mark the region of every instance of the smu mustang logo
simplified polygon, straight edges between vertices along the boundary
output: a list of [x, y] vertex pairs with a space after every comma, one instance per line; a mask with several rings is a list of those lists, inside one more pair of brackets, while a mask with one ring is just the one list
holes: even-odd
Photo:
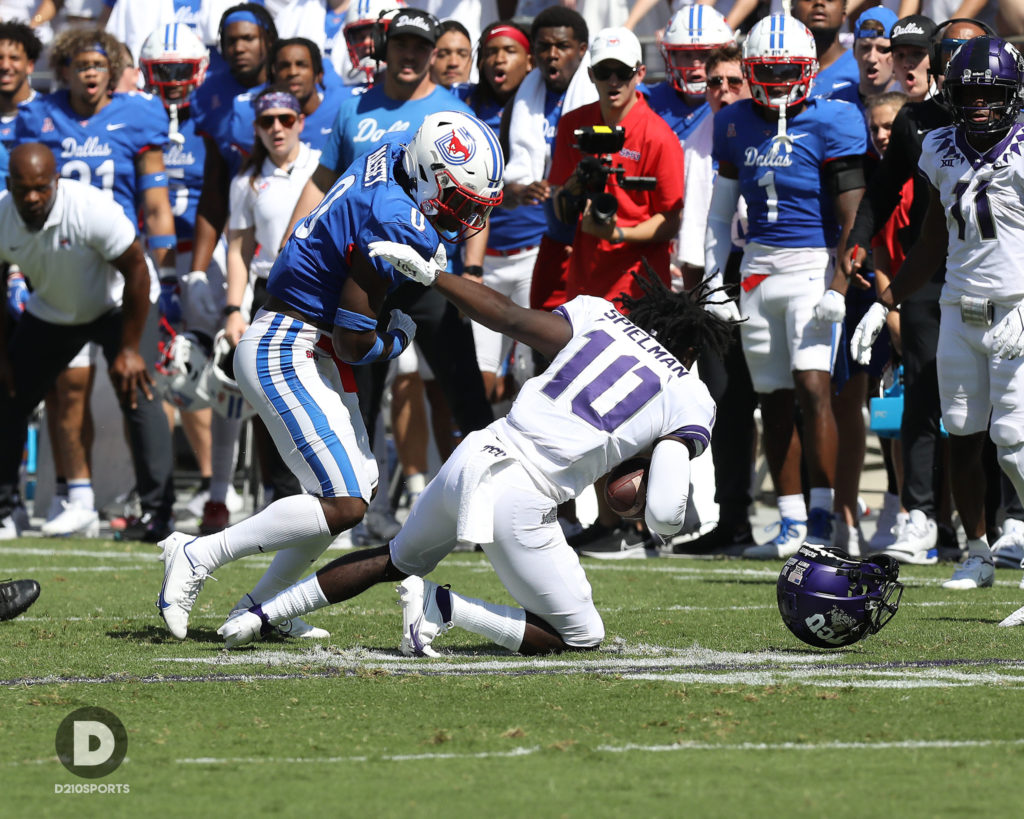
[[447, 163], [453, 165], [464, 165], [472, 159], [476, 151], [476, 143], [466, 128], [453, 129], [450, 134], [435, 140], [435, 146], [440, 152]]

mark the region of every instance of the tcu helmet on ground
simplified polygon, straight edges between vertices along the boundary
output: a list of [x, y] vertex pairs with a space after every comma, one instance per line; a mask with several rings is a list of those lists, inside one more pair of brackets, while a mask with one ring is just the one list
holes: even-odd
[[899, 565], [894, 559], [884, 555], [877, 555], [865, 560], [851, 558], [841, 551], [805, 544], [784, 565], [777, 583], [777, 600], [780, 613], [789, 630], [804, 642], [822, 648], [834, 648], [852, 644], [880, 630], [897, 612], [904, 587], [898, 581]]
[[706, 90], [703, 67], [696, 68], [679, 64], [681, 57], [699, 56], [703, 60], [712, 49], [734, 42], [735, 36], [722, 15], [712, 6], [696, 4], [681, 9], [672, 16], [660, 47], [671, 82], [678, 92], [693, 95], [703, 95]]
[[947, 65], [942, 93], [944, 102], [951, 113], [956, 125], [971, 133], [991, 133], [1007, 130], [1014, 122], [1024, 103], [1022, 84], [1024, 80], [1024, 59], [1016, 48], [1000, 38], [983, 36], [965, 41], [954, 53]]
[[209, 62], [208, 50], [193, 31], [185, 24], [169, 24], [158, 29], [148, 36], [141, 49], [139, 63], [144, 75], [147, 90], [160, 96], [164, 103], [187, 104], [189, 95], [203, 82]]
[[156, 364], [156, 383], [166, 399], [182, 410], [196, 410], [210, 407], [224, 418], [247, 418], [255, 413], [243, 396], [234, 378], [232, 366], [233, 351], [222, 330], [214, 339], [212, 353], [208, 353], [201, 340], [193, 332], [175, 333], [171, 329], [172, 337], [167, 341], [161, 342], [162, 359]]
[[779, 108], [798, 104], [807, 98], [818, 70], [815, 41], [810, 31], [803, 23], [788, 15], [773, 14], [754, 25], [744, 43], [742, 65], [755, 102], [770, 108]]
[[429, 114], [406, 148], [403, 163], [404, 170], [415, 186], [414, 196], [420, 209], [437, 229], [455, 242], [482, 229], [492, 208], [502, 203], [503, 154], [496, 138], [488, 126], [474, 116], [452, 111]]

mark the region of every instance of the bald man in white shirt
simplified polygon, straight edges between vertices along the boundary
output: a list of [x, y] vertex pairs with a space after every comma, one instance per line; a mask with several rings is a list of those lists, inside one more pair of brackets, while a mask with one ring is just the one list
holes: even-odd
[[10, 513], [14, 507], [28, 416], [85, 341], [94, 341], [102, 347], [125, 417], [143, 512], [169, 519], [173, 502], [171, 441], [159, 399], [154, 399], [151, 376], [138, 349], [150, 307], [150, 277], [136, 228], [109, 196], [89, 185], [57, 177], [53, 153], [40, 143], [24, 143], [11, 151], [8, 191], [0, 195], [0, 261], [18, 265], [34, 287], [23, 315], [11, 333], [5, 311], [0, 316], [0, 446], [0, 540], [19, 536]]

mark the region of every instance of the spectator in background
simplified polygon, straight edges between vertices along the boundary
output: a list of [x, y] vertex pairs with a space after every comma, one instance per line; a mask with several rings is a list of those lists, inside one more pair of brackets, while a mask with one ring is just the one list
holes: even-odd
[[[16, 141], [38, 140], [55, 152], [60, 176], [77, 178], [111, 194], [134, 225], [141, 205], [151, 255], [165, 283], [161, 297], [161, 310], [173, 319], [181, 318], [173, 262], [176, 243], [162, 150], [168, 139], [168, 119], [161, 103], [144, 95], [113, 93], [113, 86], [126, 65], [122, 45], [110, 35], [95, 29], [76, 29], [62, 32], [54, 42], [51, 54], [53, 68], [64, 89], [38, 98], [22, 107], [15, 123]], [[60, 443], [68, 485], [68, 502], [58, 516], [43, 526], [45, 534], [96, 533], [98, 524], [88, 459], [89, 434], [84, 415], [90, 390], [92, 358], [88, 354], [58, 380]], [[145, 475], [139, 474], [140, 464], [136, 459], [136, 474], [144, 517], [120, 533], [128, 539], [157, 541], [169, 530], [173, 489], [170, 467], [170, 443], [165, 424], [162, 434], [148, 444], [155, 457], [144, 465]]]
[[[588, 72], [598, 91], [598, 101], [564, 115], [559, 123], [549, 180], [554, 191], [556, 215], [565, 223], [577, 225], [567, 282], [568, 298], [583, 294], [600, 296], [615, 301], [623, 291], [637, 299], [641, 294], [631, 272], [641, 272], [644, 258], [664, 284], [669, 283], [669, 243], [679, 230], [684, 182], [680, 172], [684, 160], [678, 138], [635, 90], [646, 74], [640, 42], [628, 29], [604, 29], [595, 36], [590, 46], [591, 66]], [[655, 190], [627, 190], [614, 174], [609, 177], [604, 189], [615, 197], [617, 212], [602, 222], [596, 216], [578, 166], [584, 155], [575, 146], [575, 129], [599, 125], [625, 128], [625, 145], [614, 159], [629, 177], [656, 177]]]
[[430, 72], [431, 80], [437, 85], [450, 89], [457, 85], [470, 82], [473, 46], [466, 28], [459, 21], [450, 19], [441, 23], [441, 34], [437, 42], [435, 55], [432, 61]]
[[547, 180], [559, 119], [565, 114], [597, 99], [596, 89], [584, 67], [589, 32], [578, 12], [562, 7], [552, 6], [541, 11], [533, 21], [530, 33], [535, 68], [524, 80], [511, 103], [508, 128], [508, 162], [506, 168], [505, 208], [543, 204], [547, 228], [541, 240], [531, 282], [530, 305], [537, 309], [553, 309], [565, 301], [565, 285], [575, 226], [564, 223], [555, 216]]
[[[528, 306], [533, 269], [545, 223], [542, 206], [538, 204], [513, 210], [497, 209], [491, 216], [485, 252], [477, 258], [467, 256], [464, 274], [476, 276], [478, 280], [524, 307]], [[529, 38], [525, 30], [507, 21], [500, 21], [485, 28], [478, 46], [479, 83], [458, 91], [477, 116], [489, 126], [497, 138], [500, 133], [503, 110], [533, 66]], [[503, 373], [513, 346], [512, 340], [476, 323], [472, 323], [477, 360], [489, 399], [494, 403], [511, 397], [505, 394]], [[518, 369], [521, 382], [527, 371], [525, 363]]]
[[894, 77], [912, 102], [919, 102], [935, 93], [931, 73], [929, 50], [938, 27], [930, 18], [919, 15], [913, 15], [899, 20], [893, 25], [890, 40], [893, 56]]
[[853, 53], [859, 70], [859, 82], [856, 88], [857, 94], [849, 96], [840, 93], [834, 98], [847, 100], [859, 104], [864, 111], [865, 101], [871, 97], [885, 92], [893, 81], [893, 58], [890, 38], [892, 29], [897, 20], [896, 13], [881, 5], [867, 10], [857, 18], [854, 29], [854, 42]]
[[[706, 61], [713, 50], [734, 42], [734, 35], [716, 9], [701, 6], [691, 6], [679, 10], [671, 19], [660, 47], [669, 77], [651, 88], [646, 98], [652, 109], [670, 125], [684, 147], [690, 134], [702, 126], [713, 110], [706, 92]], [[702, 226], [691, 234], [692, 241], [687, 242], [681, 229], [675, 243], [672, 274], [675, 289], [690, 289], [701, 279], [696, 270], [703, 268], [703, 245], [706, 208], [697, 207], [698, 219]], [[691, 269], [687, 269], [681, 257], [688, 252], [694, 256]], [[710, 131], [706, 131], [708, 158], [710, 162]], [[725, 94], [732, 93], [726, 87]], [[720, 87], [716, 96], [723, 92]]]
[[[9, 179], [10, 194], [0, 199], [0, 259], [20, 266], [35, 288], [8, 343], [6, 310], [0, 312], [0, 428], [6, 431], [0, 442], [0, 540], [18, 536], [12, 516], [29, 415], [54, 383], [58, 375], [87, 340], [101, 345], [125, 417], [140, 498], [153, 525], [132, 535], [138, 539], [156, 533], [158, 521], [166, 528], [173, 499], [170, 440], [160, 401], [152, 395], [152, 380], [138, 348], [149, 311], [150, 274], [133, 220], [97, 186], [59, 177], [52, 148], [36, 142], [24, 142], [11, 152]], [[75, 69], [82, 54], [95, 64], [98, 52], [75, 52], [70, 68]], [[95, 77], [94, 67], [83, 73]]]
[[[736, 554], [755, 543], [750, 522], [752, 458], [755, 444], [754, 412], [757, 402], [743, 351], [738, 327], [731, 327], [733, 342], [721, 356], [706, 351], [698, 358], [698, 371], [717, 405], [716, 427], [719, 431], [711, 448], [715, 477], [715, 500], [719, 507], [719, 518], [716, 526], [693, 541], [675, 545], [672, 550], [677, 554], [712, 553]], [[685, 189], [683, 216], [677, 251], [690, 272], [688, 278], [699, 281], [705, 278], [703, 250], [709, 210], [716, 174], [716, 164], [712, 157], [713, 116], [730, 104], [750, 97], [749, 87], [744, 77], [739, 46], [732, 43], [712, 51], [705, 65], [707, 89], [706, 95], [711, 112], [689, 136], [684, 147]], [[722, 281], [731, 297], [738, 295], [745, 217], [745, 202], [740, 198], [736, 216], [732, 247]]]

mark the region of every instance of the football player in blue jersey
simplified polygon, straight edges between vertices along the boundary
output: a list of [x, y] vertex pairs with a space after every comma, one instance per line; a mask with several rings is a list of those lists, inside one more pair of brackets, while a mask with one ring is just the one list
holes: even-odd
[[14, 148], [14, 122], [18, 112], [18, 106], [34, 98], [36, 94], [29, 81], [43, 46], [33, 30], [23, 23], [7, 21], [0, 24], [0, 140], [8, 150]]
[[712, 6], [699, 4], [684, 7], [672, 16], [660, 46], [669, 78], [649, 88], [648, 105], [669, 124], [682, 143], [711, 111], [705, 97], [706, 86], [705, 63], [712, 50], [733, 42], [735, 36], [720, 13]]
[[428, 285], [447, 262], [441, 236], [457, 242], [485, 227], [491, 208], [500, 202], [504, 165], [499, 145], [487, 126], [470, 116], [452, 111], [429, 115], [408, 145], [388, 141], [348, 167], [321, 204], [297, 226], [269, 274], [267, 303], [256, 316], [236, 350], [235, 373], [242, 390], [267, 425], [279, 449], [309, 494], [278, 499], [253, 517], [218, 534], [196, 538], [177, 532], [164, 541], [165, 578], [157, 606], [173, 635], [186, 637], [189, 613], [207, 576], [220, 566], [245, 555], [299, 548], [313, 563], [339, 533], [360, 522], [377, 485], [377, 470], [358, 408], [351, 367], [395, 358], [412, 342], [416, 326], [402, 311], [391, 309], [387, 332], [376, 331], [385, 296], [407, 276]]
[[[50, 60], [63, 89], [40, 96], [22, 106], [14, 127], [17, 141], [39, 141], [54, 151], [59, 176], [81, 180], [110, 194], [134, 225], [138, 223], [140, 207], [151, 259], [159, 269], [162, 282], [161, 310], [173, 316], [180, 308], [176, 292], [174, 224], [162, 151], [168, 140], [168, 118], [160, 101], [145, 93], [114, 93], [114, 86], [126, 63], [122, 45], [112, 36], [96, 29], [77, 29], [64, 32], [54, 40]], [[138, 480], [145, 519], [120, 534], [129, 539], [158, 540], [168, 533], [173, 494], [169, 435], [165, 425], [162, 431], [147, 430], [155, 457], [135, 460]], [[73, 506], [95, 515], [93, 494], [87, 461], [87, 446], [69, 430], [78, 425], [73, 419], [83, 417], [89, 386], [89, 366], [69, 369], [58, 382], [58, 391], [68, 399], [59, 412], [69, 423], [62, 447]]]
[[[768, 463], [779, 499], [780, 529], [777, 538], [743, 552], [755, 558], [788, 558], [806, 540], [828, 544], [831, 539], [837, 429], [830, 405], [830, 374], [844, 308], [842, 295], [827, 289], [835, 246], [841, 251], [864, 186], [862, 159], [866, 149], [865, 131], [858, 110], [848, 103], [808, 98], [817, 66], [813, 36], [801, 22], [784, 15], [772, 15], [756, 24], [744, 44], [743, 65], [753, 99], [736, 101], [715, 115], [712, 156], [719, 162], [719, 176], [709, 214], [706, 270], [719, 279], [731, 245], [731, 226], [740, 192], [748, 207], [748, 235], [741, 268], [740, 312], [748, 319], [740, 326], [744, 350], [756, 392], [760, 393]], [[811, 486], [809, 513], [803, 498], [800, 474], [801, 456], [806, 463]], [[803, 451], [795, 424], [795, 401], [799, 402], [804, 421]], [[737, 318], [736, 304], [727, 301], [713, 308]]]
[[859, 71], [852, 51], [845, 48], [839, 40], [839, 32], [846, 18], [847, 0], [792, 0], [791, 14], [796, 19], [805, 24], [814, 37], [819, 68], [811, 92], [812, 97], [849, 99], [845, 94], [854, 93], [859, 81]]

